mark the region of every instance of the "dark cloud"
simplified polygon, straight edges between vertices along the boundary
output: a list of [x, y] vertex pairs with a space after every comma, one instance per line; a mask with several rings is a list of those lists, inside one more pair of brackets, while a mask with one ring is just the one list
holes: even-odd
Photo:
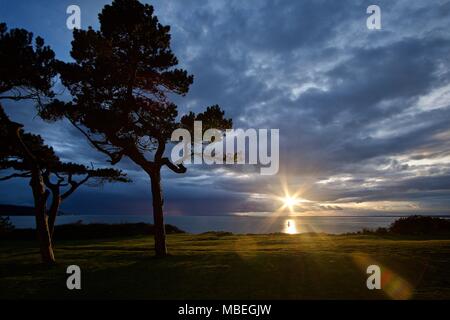
[[[450, 38], [449, 1], [412, 2], [408, 1], [377, 1], [382, 11], [382, 31], [369, 31], [366, 27], [368, 1], [211, 0], [207, 1], [185, 0], [169, 1], [158, 0], [153, 3], [161, 22], [172, 26], [173, 46], [183, 67], [196, 76], [188, 97], [175, 99], [182, 112], [191, 110], [198, 111], [209, 105], [219, 103], [233, 119], [236, 126], [246, 128], [280, 128], [280, 173], [273, 177], [262, 177], [256, 167], [221, 166], [216, 168], [191, 166], [184, 178], [164, 171], [167, 212], [174, 214], [221, 214], [233, 212], [263, 212], [276, 210], [279, 205], [272, 197], [283, 193], [283, 185], [289, 185], [290, 190], [301, 190], [302, 197], [308, 200], [301, 208], [306, 212], [365, 212], [369, 211], [448, 212], [450, 207], [449, 173], [450, 169]], [[151, 210], [147, 177], [129, 160], [118, 165], [133, 178], [134, 184], [126, 186], [106, 186], [101, 190], [84, 188], [64, 205], [69, 211], [96, 213], [138, 213]], [[46, 6], [28, 6], [24, 0], [13, 6], [0, 0], [2, 18], [11, 25], [31, 28], [46, 39], [63, 59], [67, 59], [70, 48], [70, 33], [65, 28], [65, 2], [49, 0]], [[106, 165], [104, 157], [90, 147], [79, 133], [66, 123], [46, 124], [34, 117], [33, 108], [17, 108], [8, 105], [7, 111], [31, 131], [42, 134], [64, 159]], [[7, 186], [0, 184], [0, 202], [22, 203], [30, 200], [26, 185], [14, 182], [17, 191], [12, 196]], [[78, 2], [82, 10], [84, 27], [89, 24], [96, 26], [96, 16], [105, 2], [83, 1]], [[372, 209], [350, 205], [365, 203], [374, 204]], [[44, 15], [48, 18], [43, 24], [40, 19]]]

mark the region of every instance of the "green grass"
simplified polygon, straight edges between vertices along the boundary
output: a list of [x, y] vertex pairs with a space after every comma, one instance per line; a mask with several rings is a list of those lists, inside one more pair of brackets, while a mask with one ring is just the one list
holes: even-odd
[[[426, 240], [380, 238], [364, 235], [327, 236], [323, 235], [219, 235], [213, 234], [197, 235], [180, 234], [167, 236], [170, 256], [164, 259], [153, 258], [153, 241], [151, 237], [139, 237], [128, 239], [58, 242], [55, 251], [58, 263], [56, 267], [48, 268], [40, 265], [38, 251], [34, 242], [2, 241], [0, 248], [0, 299], [14, 298], [103, 299], [109, 298], [130, 299], [388, 299], [392, 298], [441, 299], [450, 299], [450, 240]], [[379, 264], [382, 268], [384, 290], [368, 290], [366, 286], [366, 267], [371, 264]], [[66, 290], [66, 267], [73, 264], [79, 265], [82, 270], [82, 290]]]

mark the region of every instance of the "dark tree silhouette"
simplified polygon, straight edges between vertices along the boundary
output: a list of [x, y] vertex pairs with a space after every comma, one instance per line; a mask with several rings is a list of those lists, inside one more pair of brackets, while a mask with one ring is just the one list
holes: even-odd
[[[72, 163], [59, 163], [58, 165], [47, 168], [43, 173], [44, 181], [52, 196], [50, 206], [48, 210], [49, 223], [49, 231], [52, 238], [53, 239], [55, 220], [60, 207], [61, 203], [76, 191], [81, 185], [86, 184], [92, 187], [99, 186], [105, 183], [120, 182], [131, 182], [124, 173], [119, 170], [108, 168], [98, 168], [100, 169], [89, 168], [83, 165]], [[52, 181], [52, 174], [53, 176], [56, 181]]]
[[95, 31], [90, 27], [86, 30], [75, 30], [71, 54], [76, 63], [61, 63], [60, 70], [62, 81], [74, 98], [70, 103], [56, 103], [42, 112], [44, 116], [52, 120], [63, 115], [77, 128], [83, 133], [95, 148], [109, 157], [112, 164], [117, 164], [125, 155], [143, 169], [150, 178], [153, 201], [153, 212], [155, 228], [155, 251], [157, 256], [167, 255], [163, 213], [163, 196], [161, 186], [161, 170], [164, 166], [176, 173], [186, 173], [186, 168], [181, 164], [175, 164], [164, 156], [166, 145], [170, 140], [171, 134], [176, 128], [192, 126], [195, 119], [202, 119], [205, 128], [213, 126], [220, 130], [231, 128], [232, 121], [224, 118], [224, 114], [217, 105], [207, 109], [204, 113], [197, 115], [191, 114], [178, 121], [177, 106], [168, 99], [172, 94], [185, 95], [193, 81], [193, 77], [184, 70], [176, 68], [178, 62], [170, 47], [170, 27], [161, 25], [156, 17], [152, 6], [133, 0], [116, 0], [110, 5], [106, 5], [99, 15], [100, 31]]
[[36, 37], [33, 45], [33, 34], [23, 29], [12, 29], [9, 32], [5, 23], [0, 23], [0, 101], [8, 99], [17, 101], [27, 99], [34, 99], [40, 105], [43, 97], [53, 97], [54, 95], [51, 89], [53, 84], [52, 80], [56, 74], [55, 63], [56, 62], [54, 52], [47, 46], [45, 46], [44, 41], [41, 37]]
[[21, 134], [21, 125], [9, 120], [4, 114], [1, 102], [5, 100], [12, 100], [16, 101], [29, 100], [35, 101], [38, 108], [42, 107], [54, 94], [51, 89], [53, 85], [52, 80], [56, 74], [54, 53], [49, 47], [44, 45], [44, 40], [38, 36], [33, 43], [33, 34], [23, 29], [13, 29], [9, 31], [4, 23], [0, 23], [0, 107], [1, 127], [8, 138], [7, 142], [22, 148], [23, 155], [31, 166], [31, 185], [34, 195], [36, 218], [36, 227], [40, 243], [40, 249], [43, 262], [50, 264], [55, 261], [51, 243], [46, 216], [46, 192], [38, 160], [22, 141]]
[[[118, 170], [110, 168], [93, 169], [80, 164], [62, 162], [54, 152], [53, 148], [45, 145], [43, 140], [40, 136], [21, 132], [21, 139], [25, 146], [33, 155], [35, 161], [37, 161], [45, 185], [48, 189], [46, 192], [46, 200], [51, 194], [50, 206], [46, 213], [46, 218], [48, 225], [48, 231], [52, 245], [54, 244], [53, 237], [55, 221], [62, 201], [66, 199], [76, 191], [82, 184], [88, 184], [91, 186], [97, 186], [107, 182], [129, 182], [125, 174]], [[32, 179], [32, 171], [35, 163], [31, 163], [21, 147], [7, 142], [7, 137], [3, 136], [4, 131], [0, 131], [1, 144], [0, 163], [0, 171], [3, 170], [9, 171], [7, 175], [0, 177], [0, 181], [5, 181], [14, 178], [27, 178]], [[5, 118], [4, 114], [0, 119]]]

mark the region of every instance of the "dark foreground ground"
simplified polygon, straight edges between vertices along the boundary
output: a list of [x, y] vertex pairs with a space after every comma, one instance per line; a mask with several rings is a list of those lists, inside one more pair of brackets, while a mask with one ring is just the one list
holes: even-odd
[[[206, 234], [200, 235], [175, 234], [167, 236], [171, 257], [156, 260], [153, 256], [153, 241], [151, 237], [143, 236], [125, 239], [69, 241], [58, 241], [56, 249], [58, 266], [49, 269], [40, 265], [38, 251], [34, 241], [0, 241], [0, 298], [59, 298], [104, 299], [108, 298], [143, 299], [381, 299], [450, 299], [450, 240], [426, 240], [379, 237], [367, 235], [328, 236], [324, 235], [240, 235]], [[82, 290], [69, 291], [66, 287], [66, 267], [74, 264], [80, 266], [82, 271]], [[382, 270], [382, 290], [368, 290], [366, 286], [366, 267], [372, 264], [378, 264]]]

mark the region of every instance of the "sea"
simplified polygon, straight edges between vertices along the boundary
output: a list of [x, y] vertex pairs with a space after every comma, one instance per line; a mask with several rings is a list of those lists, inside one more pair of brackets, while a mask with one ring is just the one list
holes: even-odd
[[[312, 232], [334, 234], [352, 233], [366, 229], [375, 229], [381, 227], [388, 227], [391, 223], [400, 218], [399, 216], [275, 216], [239, 216], [235, 215], [223, 216], [169, 216], [165, 216], [165, 223], [173, 225], [184, 231], [195, 234], [213, 231], [218, 231], [231, 232], [237, 234], [257, 234], [280, 233], [296, 234]], [[153, 219], [151, 215], [65, 215], [57, 217], [57, 225], [73, 223], [106, 223], [110, 224], [125, 223], [136, 223], [141, 222], [148, 223], [152, 223]], [[36, 223], [33, 216], [11, 216], [10, 220], [16, 228], [34, 228]]]

